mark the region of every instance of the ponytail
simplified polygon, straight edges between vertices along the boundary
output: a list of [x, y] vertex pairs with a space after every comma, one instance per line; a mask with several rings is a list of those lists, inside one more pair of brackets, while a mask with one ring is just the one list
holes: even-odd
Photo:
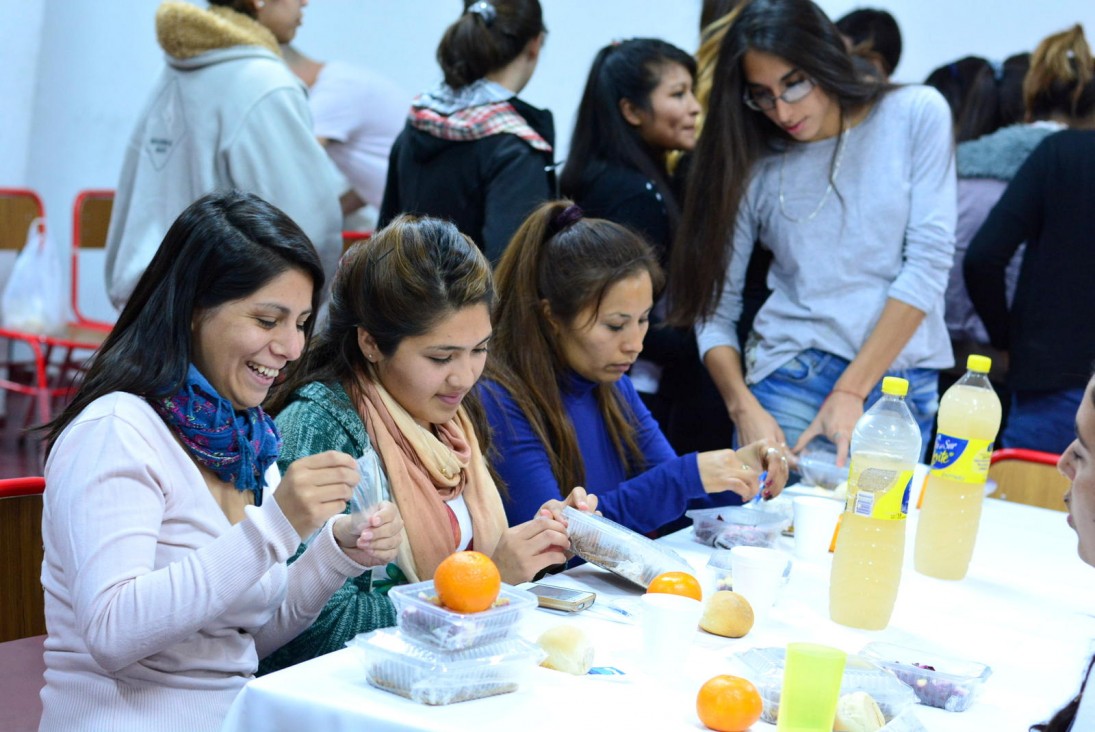
[[461, 17], [447, 28], [437, 49], [437, 60], [443, 72], [445, 83], [454, 89], [460, 89], [507, 65], [521, 54], [529, 42], [545, 31], [539, 0], [464, 0], [465, 9]]
[[1095, 109], [1095, 61], [1081, 25], [1077, 24], [1068, 30], [1049, 36], [1041, 42], [1031, 57], [1031, 64], [1023, 85], [1023, 93], [1028, 121], [1043, 119], [1056, 115], [1066, 115], [1076, 120], [1088, 117]]
[[[495, 274], [498, 298], [494, 314], [494, 332], [486, 375], [506, 390], [527, 419], [535, 435], [542, 442], [563, 498], [576, 486], [585, 484], [585, 468], [574, 427], [564, 405], [562, 390], [570, 370], [558, 342], [554, 322], [579, 329], [587, 325], [579, 320], [590, 308], [595, 315], [606, 292], [615, 283], [645, 271], [649, 274], [656, 294], [664, 281], [661, 269], [650, 246], [630, 229], [606, 220], [583, 217], [581, 210], [568, 199], [544, 203], [525, 220], [506, 249]], [[616, 452], [629, 476], [645, 470], [645, 460], [637, 441], [635, 416], [613, 383], [602, 383], [594, 387], [599, 409]]]

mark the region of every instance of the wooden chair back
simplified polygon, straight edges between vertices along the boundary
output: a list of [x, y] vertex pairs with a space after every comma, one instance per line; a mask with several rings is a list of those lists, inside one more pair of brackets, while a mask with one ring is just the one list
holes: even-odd
[[1066, 511], [1063, 498], [1070, 485], [1069, 480], [1058, 471], [1056, 467], [1059, 455], [1024, 449], [1007, 448], [994, 451], [989, 471], [989, 479], [994, 481], [998, 487], [990, 497], [1061, 511]]
[[35, 192], [28, 189], [0, 188], [0, 249], [19, 252], [25, 244], [29, 226], [35, 218], [44, 217], [44, 207], [40, 198]]
[[41, 529], [44, 483], [42, 478], [0, 479], [0, 557], [4, 563], [4, 571], [0, 573], [0, 643], [40, 635], [46, 632], [44, 614], [44, 598], [41, 580], [43, 546]]

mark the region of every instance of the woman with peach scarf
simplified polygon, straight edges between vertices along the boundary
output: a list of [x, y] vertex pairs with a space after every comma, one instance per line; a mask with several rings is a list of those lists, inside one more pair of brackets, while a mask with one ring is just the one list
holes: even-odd
[[[382, 582], [367, 576], [346, 582], [307, 631], [263, 662], [267, 672], [337, 649], [359, 632], [395, 624], [394, 608], [385, 593], [392, 584], [430, 579], [440, 561], [455, 551], [474, 549], [494, 558], [504, 581], [513, 584], [530, 580], [547, 567], [564, 562], [569, 545], [564, 524], [557, 517], [564, 503], [550, 500], [529, 521], [509, 528], [496, 482], [483, 457], [485, 448], [475, 427], [478, 404], [468, 396], [484, 369], [491, 332], [490, 309], [494, 294], [490, 266], [475, 244], [447, 221], [401, 216], [372, 238], [347, 252], [333, 283], [327, 324], [270, 404], [284, 440], [282, 455], [287, 460], [332, 449], [352, 454], [381, 496], [395, 500], [405, 523], [405, 541]], [[593, 511], [597, 499], [578, 489], [566, 503]]]

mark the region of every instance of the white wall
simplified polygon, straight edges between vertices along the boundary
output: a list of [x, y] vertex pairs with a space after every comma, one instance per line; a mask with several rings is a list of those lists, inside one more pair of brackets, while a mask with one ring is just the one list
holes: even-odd
[[[153, 19], [158, 0], [0, 0], [0, 186], [32, 186], [43, 195], [54, 233], [62, 241], [69, 240], [71, 203], [79, 190], [91, 187], [114, 187], [130, 132], [163, 61], [155, 41]], [[821, 6], [834, 17], [862, 5], [887, 8], [900, 21], [906, 49], [896, 75], [897, 81], [919, 81], [934, 67], [971, 53], [997, 59], [1034, 46], [1040, 38], [1078, 21], [1084, 23], [1095, 42], [1095, 5], [1088, 0], [1055, 0], [1049, 3], [1007, 0], [822, 0]], [[549, 36], [540, 67], [522, 97], [555, 111], [560, 157], [564, 156], [588, 65], [597, 49], [616, 38], [658, 36], [691, 50], [696, 44], [700, 0], [542, 0]], [[428, 87], [440, 78], [433, 55], [442, 30], [459, 13], [460, 0], [314, 0], [307, 8], [297, 44], [309, 55], [357, 62], [383, 71], [412, 92]], [[89, 271], [81, 280], [93, 286], [101, 283], [101, 273]], [[110, 312], [103, 297], [92, 310], [100, 316]]]

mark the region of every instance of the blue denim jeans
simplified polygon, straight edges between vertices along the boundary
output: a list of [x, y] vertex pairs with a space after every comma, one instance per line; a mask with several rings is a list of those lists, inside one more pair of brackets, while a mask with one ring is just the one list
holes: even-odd
[[1075, 417], [1084, 396], [1085, 388], [1069, 389], [1043, 392], [1021, 391], [1013, 393], [1007, 420], [1001, 440], [1002, 447], [1025, 448], [1057, 454], [1062, 454], [1075, 437]]
[[[802, 352], [751, 388], [752, 393], [778, 423], [783, 431], [789, 445], [793, 446], [815, 417], [834, 386], [849, 364], [846, 359], [815, 349], [809, 349]], [[907, 379], [910, 387], [905, 401], [921, 430], [923, 444], [922, 449], [924, 453], [931, 449], [929, 442], [938, 406], [938, 370], [916, 368], [887, 371], [886, 375]], [[869, 394], [865, 404], [866, 410], [882, 396], [881, 381]]]

